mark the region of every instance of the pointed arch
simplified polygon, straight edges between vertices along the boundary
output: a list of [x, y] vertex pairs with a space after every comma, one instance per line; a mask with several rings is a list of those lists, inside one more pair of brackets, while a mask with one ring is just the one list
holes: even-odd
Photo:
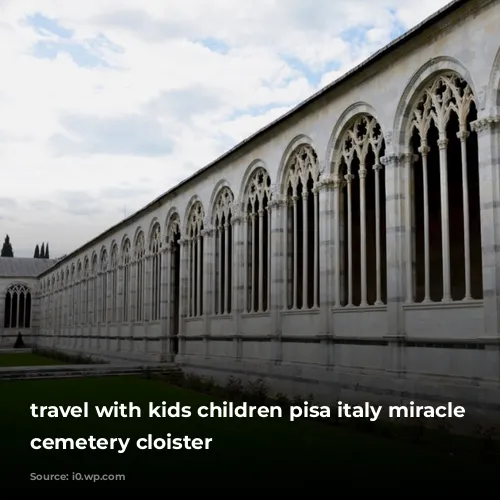
[[442, 57], [433, 60], [418, 71], [411, 80], [400, 102], [394, 129], [398, 131], [398, 149], [406, 154], [405, 166], [407, 177], [405, 197], [408, 201], [406, 207], [405, 233], [407, 237], [406, 273], [407, 297], [408, 302], [423, 302], [482, 299], [482, 261], [480, 221], [479, 170], [477, 136], [470, 125], [477, 117], [477, 101], [474, 84], [471, 75], [463, 65], [454, 59]]
[[214, 229], [215, 248], [213, 265], [214, 273], [214, 314], [222, 315], [231, 313], [232, 307], [233, 241], [233, 232], [232, 227], [234, 200], [234, 195], [228, 184], [224, 181], [218, 185], [217, 190], [214, 190], [213, 204], [210, 208], [211, 212], [211, 216], [210, 221]]
[[136, 277], [135, 284], [135, 300], [135, 321], [140, 322], [144, 321], [145, 317], [144, 316], [146, 276], [145, 268], [146, 250], [146, 242], [144, 232], [142, 228], [138, 227], [135, 234], [134, 245], [133, 249], [134, 253], [135, 277]]
[[166, 243], [170, 245], [172, 242], [180, 240], [181, 236], [181, 219], [179, 214], [175, 209], [169, 212], [168, 218], [166, 221], [166, 231], [165, 235], [166, 239]]
[[304, 134], [299, 134], [288, 144], [282, 156], [278, 170], [276, 182], [279, 192], [285, 194], [286, 190], [286, 180], [285, 180], [292, 156], [295, 154], [299, 147], [308, 147], [315, 152], [319, 173], [319, 162], [317, 159], [317, 152], [313, 140], [308, 136]]
[[123, 250], [125, 246], [126, 243], [130, 244], [130, 238], [128, 235], [128, 233], [126, 233], [122, 236], [120, 244], [120, 253], [124, 251]]
[[374, 108], [365, 102], [357, 102], [346, 109], [337, 123], [331, 138], [330, 161], [330, 169], [338, 187], [335, 198], [334, 231], [334, 252], [337, 272], [334, 279], [335, 295], [338, 307], [345, 306], [362, 306], [383, 305], [386, 301], [387, 290], [386, 265], [386, 223], [385, 172], [380, 161], [385, 153], [386, 143], [382, 128], [376, 117]]
[[299, 136], [289, 145], [284, 154], [280, 167], [279, 180], [282, 194], [286, 203], [285, 214], [286, 218], [285, 227], [285, 281], [286, 299], [285, 307], [290, 310], [319, 308], [319, 218], [318, 185], [320, 172], [318, 156], [311, 139], [306, 136]]
[[329, 139], [328, 144], [327, 151], [325, 156], [326, 160], [325, 171], [331, 174], [336, 174], [336, 157], [341, 148], [341, 144], [345, 131], [349, 124], [353, 122], [356, 117], [365, 115], [374, 117], [379, 124], [378, 114], [372, 105], [363, 101], [358, 101], [345, 109], [336, 122]]
[[167, 250], [165, 256], [167, 259], [167, 278], [166, 291], [167, 295], [166, 299], [167, 305], [165, 312], [169, 326], [169, 331], [171, 335], [170, 348], [170, 352], [175, 355], [178, 351], [178, 340], [177, 336], [179, 332], [180, 316], [181, 276], [181, 236], [182, 226], [180, 217], [176, 207], [172, 207], [167, 214], [165, 222], [165, 239]]
[[260, 161], [254, 161], [247, 170], [245, 182], [242, 186], [242, 194], [241, 211], [243, 215], [243, 225], [245, 252], [244, 256], [245, 282], [244, 287], [245, 295], [244, 312], [249, 313], [266, 312], [269, 308], [270, 280], [270, 237], [271, 229], [269, 213], [267, 209], [271, 198], [271, 179], [264, 163]]
[[251, 180], [254, 176], [256, 171], [259, 170], [265, 172], [266, 179], [269, 179], [268, 188], [271, 189], [272, 181], [267, 168], [266, 164], [263, 160], [259, 159], [254, 159], [247, 168], [243, 176], [238, 195], [236, 199], [239, 207], [240, 214], [243, 214], [248, 195], [247, 190], [249, 187]]
[[4, 329], [23, 328], [31, 328], [32, 302], [32, 290], [25, 282], [16, 282], [9, 285], [5, 293], [4, 302]]
[[122, 292], [121, 314], [117, 320], [127, 323], [131, 320], [130, 308], [131, 288], [131, 276], [132, 254], [132, 244], [130, 239], [126, 233], [123, 237], [121, 244], [121, 266], [123, 294]]
[[495, 57], [492, 68], [489, 80], [487, 102], [487, 107], [489, 111], [492, 116], [500, 116], [500, 48], [499, 48]]
[[161, 225], [158, 219], [154, 218], [151, 225], [148, 244], [151, 257], [149, 261], [150, 265], [150, 270], [151, 296], [150, 295], [151, 301], [150, 317], [152, 321], [158, 321], [160, 318], [161, 292], [162, 253], [162, 232]]
[[196, 206], [196, 210], [200, 209], [201, 213], [203, 214], [202, 219], [203, 220], [205, 216], [205, 212], [203, 206], [203, 204], [200, 199], [198, 195], [194, 194], [190, 199], [186, 207], [183, 221], [184, 235], [187, 235], [188, 231], [188, 227], [190, 226], [190, 219], [194, 213], [194, 209]]
[[132, 242], [134, 250], [134, 254], [135, 253], [138, 242], [144, 240], [144, 246], [145, 244], [145, 237], [144, 232], [141, 226], [139, 226], [141, 225], [137, 226], [134, 232], [134, 236]]
[[168, 211], [164, 220], [164, 241], [168, 243], [169, 239], [169, 233], [173, 219], [175, 216], [180, 221], [179, 211], [176, 206], [172, 206]]
[[[160, 240], [161, 242], [162, 233], [162, 229], [161, 224], [158, 218], [159, 217], [154, 216], [150, 222], [148, 230], [147, 237], [148, 247], [152, 246], [151, 245], [152, 240], [153, 236], [153, 232], [155, 231], [157, 232], [159, 226], [159, 232]], [[158, 236], [158, 234], [155, 235]]]
[[187, 317], [197, 317], [203, 315], [204, 305], [203, 288], [204, 290], [204, 260], [203, 256], [204, 252], [204, 224], [205, 214], [203, 206], [201, 202], [197, 197], [193, 197], [189, 205], [185, 223], [185, 232], [188, 272], [187, 295]]
[[228, 181], [224, 179], [220, 179], [216, 184], [213, 189], [211, 194], [209, 203], [208, 208], [207, 219], [212, 221], [214, 217], [214, 210], [216, 201], [223, 190], [228, 190], [231, 194], [233, 198], [234, 203], [234, 197], [233, 192]]
[[410, 153], [408, 146], [408, 138], [411, 134], [412, 124], [412, 107], [419, 94], [427, 84], [441, 74], [446, 73], [454, 73], [461, 77], [464, 81], [468, 83], [474, 95], [476, 94], [476, 87], [473, 79], [467, 68], [457, 58], [446, 56], [439, 56], [431, 59], [415, 72], [407, 84], [399, 101], [394, 120], [393, 131], [393, 142], [395, 153]]

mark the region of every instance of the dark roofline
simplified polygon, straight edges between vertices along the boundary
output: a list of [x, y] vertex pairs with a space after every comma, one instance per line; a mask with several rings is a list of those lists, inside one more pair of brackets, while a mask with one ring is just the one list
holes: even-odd
[[[241, 150], [250, 143], [285, 121], [342, 84], [347, 80], [381, 59], [430, 27], [472, 0], [454, 0], [449, 3], [397, 38], [373, 54], [361, 63], [303, 101], [287, 112], [254, 133], [193, 174], [176, 185], [133, 214], [114, 225], [72, 252], [53, 266], [55, 267], [69, 260], [82, 251], [89, 247], [127, 223], [132, 221], [140, 215], [146, 213], [156, 205], [161, 206], [164, 199], [204, 173], [209, 169], [221, 163], [237, 152]], [[40, 277], [49, 272], [52, 268], [39, 275]]]

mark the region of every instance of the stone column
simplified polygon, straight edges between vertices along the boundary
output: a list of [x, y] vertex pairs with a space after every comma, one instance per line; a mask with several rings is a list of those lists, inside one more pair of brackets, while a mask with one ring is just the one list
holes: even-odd
[[105, 329], [106, 343], [106, 350], [110, 350], [111, 346], [110, 333], [110, 322], [112, 317], [113, 293], [117, 293], [112, 288], [112, 272], [108, 269], [105, 274], [106, 286], [106, 305], [104, 317]]
[[[411, 227], [407, 228], [405, 224], [405, 182], [410, 182], [411, 164], [406, 165], [405, 158], [387, 151], [385, 156], [379, 159], [385, 170], [386, 238], [386, 266], [387, 288], [387, 332], [386, 337], [389, 341], [389, 349], [386, 369], [400, 375], [404, 365], [405, 349], [401, 342], [405, 334], [403, 305], [407, 299], [405, 287], [406, 266], [405, 259], [406, 254], [407, 234], [411, 235]], [[380, 168], [376, 164], [373, 168]]]
[[209, 335], [211, 330], [210, 323], [211, 316], [214, 314], [213, 306], [214, 286], [214, 266], [215, 246], [214, 230], [212, 226], [210, 226], [210, 222], [207, 218], [204, 222], [204, 228], [201, 233], [203, 240], [203, 288], [202, 292], [203, 296], [203, 313], [205, 325], [204, 330], [205, 335]]
[[[233, 333], [236, 339], [240, 333], [240, 329], [241, 315], [243, 311], [243, 297], [240, 291], [243, 284], [243, 276], [241, 272], [240, 273], [243, 260], [243, 255], [244, 245], [242, 229], [242, 218], [239, 207], [235, 204], [233, 207], [233, 217], [231, 218], [232, 232], [232, 284], [231, 290], [228, 291], [231, 297], [231, 311], [233, 318]], [[235, 341], [236, 345], [235, 359], [239, 358], [237, 355], [238, 349], [237, 344], [238, 340]]]
[[284, 271], [285, 267], [284, 242], [285, 233], [284, 228], [285, 221], [284, 216], [285, 201], [279, 190], [279, 186], [274, 185], [271, 191], [271, 199], [268, 205], [268, 218], [271, 228], [271, 237], [269, 243], [271, 249], [270, 256], [270, 293], [268, 299], [272, 322], [272, 331], [270, 332], [273, 339], [273, 351], [274, 363], [279, 364], [282, 360], [282, 348], [281, 341], [282, 331], [281, 312], [284, 307]]
[[189, 241], [184, 239], [180, 239], [179, 242], [180, 257], [179, 261], [180, 265], [180, 276], [179, 280], [180, 284], [179, 317], [179, 330], [178, 334], [179, 344], [179, 355], [185, 355], [185, 342], [184, 338], [185, 332], [185, 320], [187, 313], [187, 274], [188, 270], [187, 261], [188, 255], [186, 257]]
[[124, 296], [124, 267], [123, 263], [118, 265], [117, 302], [116, 322], [117, 324], [117, 349], [119, 352], [122, 348], [122, 338], [123, 334], [126, 330], [126, 326], [124, 323], [124, 314], [123, 310]]
[[130, 264], [130, 286], [129, 309], [129, 326], [128, 330], [129, 344], [129, 349], [132, 353], [135, 349], [134, 334], [134, 324], [137, 320], [136, 302], [137, 292], [137, 284], [138, 280], [137, 273], [137, 260], [135, 255]]
[[152, 318], [152, 273], [153, 257], [149, 250], [145, 257], [144, 262], [145, 280], [144, 280], [143, 315], [144, 322], [149, 322]]
[[484, 331], [483, 336], [489, 339], [498, 339], [500, 335], [500, 116], [492, 116], [488, 117], [481, 117], [470, 125], [472, 130], [477, 133], [478, 141], [481, 228], [482, 250], [483, 284], [484, 322]]
[[335, 304], [335, 244], [334, 240], [335, 192], [337, 185], [333, 176], [328, 173], [324, 173], [321, 177], [317, 187], [319, 206], [319, 290], [319, 302], [321, 323], [319, 335], [328, 336], [333, 333], [331, 327], [332, 309]]
[[161, 260], [161, 280], [159, 285], [161, 289], [160, 292], [160, 314], [161, 336], [161, 361], [165, 363], [168, 359], [170, 354], [170, 328], [171, 320], [170, 316], [172, 299], [171, 294], [171, 279], [170, 275], [171, 265], [171, 250], [168, 244], [165, 244], [160, 250], [162, 255]]

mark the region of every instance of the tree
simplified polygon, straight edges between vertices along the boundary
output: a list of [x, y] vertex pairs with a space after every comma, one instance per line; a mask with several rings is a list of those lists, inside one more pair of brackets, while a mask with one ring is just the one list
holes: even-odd
[[14, 253], [13, 250], [11, 242], [10, 244], [10, 239], [9, 235], [6, 235], [0, 255], [2, 257], [14, 257]]
[[38, 243], [35, 248], [34, 254], [34, 258], [40, 258], [40, 249]]
[[39, 258], [45, 258], [45, 245], [43, 242], [42, 244]]
[[48, 242], [45, 248], [45, 257], [43, 258], [48, 259], [49, 259], [49, 244]]

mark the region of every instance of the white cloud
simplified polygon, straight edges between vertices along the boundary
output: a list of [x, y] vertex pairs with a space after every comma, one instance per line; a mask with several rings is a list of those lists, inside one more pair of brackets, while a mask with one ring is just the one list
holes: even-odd
[[[1, 231], [10, 234], [17, 256], [30, 256], [36, 243], [49, 240], [52, 256], [67, 253], [151, 200], [287, 110], [364, 59], [391, 39], [397, 27], [408, 29], [445, 4], [445, 0], [422, 0], [416, 4], [409, 0], [342, 0], [312, 4], [306, 0], [247, 1], [219, 0], [149, 0], [86, 0], [80, 3], [63, 0], [3, 0], [0, 4], [0, 140]], [[48, 20], [65, 29], [62, 38], [48, 29], [35, 29], [29, 19]], [[127, 147], [119, 144], [121, 134], [127, 134]], [[190, 119], [178, 122], [182, 114]]]

